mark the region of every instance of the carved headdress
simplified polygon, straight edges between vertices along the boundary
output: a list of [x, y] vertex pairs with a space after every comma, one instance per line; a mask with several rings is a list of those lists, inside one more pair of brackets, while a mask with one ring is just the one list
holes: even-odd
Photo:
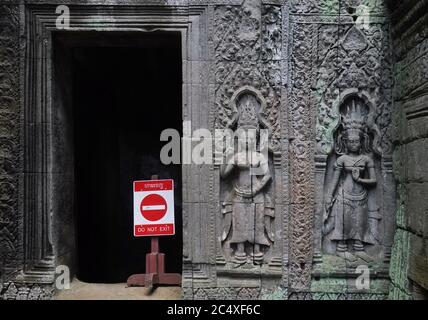
[[254, 96], [248, 94], [241, 96], [239, 104], [238, 128], [249, 129], [254, 129], [259, 130], [259, 119], [256, 107], [257, 104]]
[[344, 101], [340, 108], [341, 118], [341, 123], [337, 131], [335, 147], [336, 153], [340, 155], [347, 153], [347, 145], [346, 141], [349, 136], [359, 136], [361, 140], [362, 152], [367, 154], [373, 151], [380, 153], [380, 147], [378, 147], [378, 139], [379, 131], [374, 123], [369, 118], [369, 109], [364, 100], [356, 96], [352, 96]]
[[355, 135], [360, 135], [366, 131], [367, 116], [368, 112], [367, 111], [367, 107], [358, 100], [352, 99], [349, 103], [344, 105], [343, 112], [341, 116], [343, 129], [346, 136]]

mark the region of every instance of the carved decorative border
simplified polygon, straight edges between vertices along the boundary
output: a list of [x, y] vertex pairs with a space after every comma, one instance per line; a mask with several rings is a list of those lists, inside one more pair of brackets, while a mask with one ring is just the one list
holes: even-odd
[[[226, 128], [233, 120], [236, 113], [233, 102], [237, 94], [251, 88], [262, 105], [262, 117], [266, 120], [264, 124], [272, 132], [270, 148], [273, 154], [273, 178], [272, 190], [275, 190], [275, 242], [269, 254], [271, 259], [269, 264], [259, 272], [255, 271], [251, 276], [243, 271], [240, 276], [248, 279], [248, 284], [259, 285], [263, 282], [265, 286], [288, 286], [288, 266], [289, 190], [288, 185], [289, 139], [287, 82], [288, 76], [288, 5], [286, 1], [262, 1], [252, 0], [226, 5], [214, 5], [214, 31], [212, 35], [214, 51], [213, 56], [213, 69], [212, 74], [215, 79], [215, 119], [214, 128]], [[226, 287], [232, 285], [226, 281], [232, 271], [223, 268], [226, 262], [222, 256], [220, 244], [218, 242], [217, 253], [218, 273], [221, 289], [228, 291]], [[222, 224], [219, 217], [216, 225]], [[241, 271], [233, 270], [234, 275]], [[219, 176], [217, 167], [215, 176]]]
[[313, 209], [314, 203], [314, 175], [313, 168], [315, 132], [315, 119], [314, 100], [311, 85], [313, 83], [312, 72], [315, 49], [315, 26], [311, 24], [303, 24], [291, 23], [290, 37], [290, 117], [290, 134], [292, 138], [290, 145], [291, 200], [289, 225], [290, 231], [289, 239], [290, 261], [289, 282], [290, 290], [297, 291], [309, 290], [310, 285], [312, 262]]
[[22, 89], [20, 85], [20, 62], [22, 58], [22, 52], [19, 45], [19, 39], [21, 30], [19, 25], [20, 15], [19, 5], [11, 1], [3, 1], [0, 5], [0, 289], [2, 281], [6, 281], [13, 276], [15, 271], [21, 265], [23, 257], [22, 250], [22, 227], [20, 210], [22, 194], [20, 190], [22, 185], [22, 152], [20, 146], [22, 130], [21, 125], [21, 93]]

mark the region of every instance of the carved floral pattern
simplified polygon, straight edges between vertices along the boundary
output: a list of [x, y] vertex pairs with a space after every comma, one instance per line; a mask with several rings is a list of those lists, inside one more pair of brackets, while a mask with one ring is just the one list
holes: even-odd
[[314, 46], [313, 41], [315, 33], [315, 26], [310, 24], [292, 24], [291, 65], [291, 79], [290, 102], [291, 134], [293, 138], [290, 148], [291, 184], [291, 215], [289, 224], [290, 230], [290, 269], [289, 273], [290, 281], [289, 285], [293, 289], [303, 290], [309, 288], [311, 276], [312, 244], [312, 215], [314, 194], [313, 185], [313, 138], [315, 134], [313, 123], [313, 96], [311, 90], [313, 54]]
[[[313, 217], [314, 203], [314, 153], [329, 154], [332, 146], [332, 133], [338, 122], [338, 115], [334, 107], [338, 105], [341, 91], [351, 87], [368, 91], [376, 105], [376, 122], [381, 131], [383, 152], [389, 154], [391, 147], [389, 135], [392, 85], [389, 28], [386, 23], [370, 23], [367, 27], [356, 29], [347, 10], [351, 6], [357, 6], [357, 15], [384, 11], [383, 0], [290, 0], [284, 8], [290, 8], [290, 13], [304, 23], [291, 22], [289, 34], [282, 34], [282, 25], [285, 13], [276, 5], [263, 5], [257, 10], [252, 6], [210, 6], [214, 20], [208, 32], [213, 44], [212, 71], [215, 81], [215, 128], [226, 128], [233, 116], [230, 100], [239, 88], [249, 85], [260, 91], [266, 101], [263, 117], [272, 129], [271, 149], [280, 151], [280, 140], [290, 138], [290, 163], [291, 209], [288, 223], [290, 237], [284, 245], [289, 246], [289, 285], [292, 289], [309, 290], [311, 278]], [[17, 6], [0, 5], [0, 252], [1, 262], [7, 264], [17, 260], [20, 253], [17, 206], [19, 160], [19, 47], [19, 15]], [[282, 76], [284, 65], [282, 48], [289, 35], [291, 45], [289, 95], [288, 100], [290, 113], [282, 118], [290, 118], [290, 137], [280, 137]], [[249, 299], [260, 298], [260, 288], [198, 288], [184, 287], [184, 296], [204, 299], [208, 297]], [[18, 284], [6, 283], [1, 291], [2, 297], [14, 299], [45, 296], [44, 288], [36, 286], [20, 288]], [[347, 22], [342, 25], [309, 23], [304, 19], [313, 14], [338, 14], [340, 11]], [[417, 78], [424, 81], [423, 70], [415, 66], [403, 71], [408, 78], [418, 70]], [[306, 292], [299, 298], [313, 298], [310, 292]], [[299, 293], [289, 293], [288, 298], [296, 297]], [[412, 88], [405, 87], [402, 92], [409, 92]], [[205, 269], [200, 274], [209, 274]]]
[[0, 7], [0, 273], [3, 274], [3, 268], [9, 268], [16, 264], [19, 253], [18, 222], [17, 207], [18, 181], [17, 169], [19, 162], [18, 148], [19, 140], [19, 45], [19, 40], [18, 36], [19, 28], [19, 16], [18, 7], [14, 5], [1, 4]]
[[280, 66], [281, 54], [281, 7], [265, 5], [262, 10], [261, 24], [260, 18], [255, 15], [254, 11], [236, 6], [217, 6], [214, 13], [215, 17], [215, 27], [213, 36], [215, 49], [216, 109], [216, 128], [226, 128], [233, 117], [233, 111], [230, 106], [230, 100], [234, 92], [245, 85], [253, 86], [261, 92], [267, 103], [263, 116], [269, 123], [272, 129], [271, 148], [279, 149], [280, 132], [279, 113], [281, 90], [281, 70]]
[[317, 58], [316, 103], [318, 107], [317, 128], [317, 153], [330, 154], [333, 143], [333, 130], [337, 126], [339, 117], [337, 110], [341, 94], [348, 89], [353, 88], [366, 91], [376, 105], [376, 121], [381, 131], [381, 139], [383, 154], [388, 154], [392, 152], [390, 135], [391, 115], [392, 74], [388, 30], [388, 26], [384, 24], [371, 24], [366, 28], [359, 28], [358, 26], [345, 24], [341, 26], [337, 35], [337, 26], [331, 25], [321, 25], [318, 29], [318, 45], [319, 49]]
[[54, 293], [54, 289], [53, 286], [47, 285], [32, 284], [28, 285], [24, 285], [16, 283], [10, 282], [5, 284], [3, 289], [0, 293], [0, 299], [7, 300], [47, 300], [51, 299]]

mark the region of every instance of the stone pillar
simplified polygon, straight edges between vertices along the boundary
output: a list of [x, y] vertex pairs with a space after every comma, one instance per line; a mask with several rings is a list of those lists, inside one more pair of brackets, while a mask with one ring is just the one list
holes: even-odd
[[394, 119], [394, 152], [393, 161], [394, 175], [397, 182], [397, 208], [396, 231], [394, 237], [390, 271], [391, 281], [390, 293], [389, 297], [393, 299], [415, 299], [426, 298], [428, 293], [428, 248], [426, 239], [428, 234], [428, 176], [426, 168], [426, 160], [428, 156], [428, 76], [426, 71], [428, 66], [428, 3], [424, 1], [396, 1], [389, 1], [391, 12], [393, 44], [395, 56]]

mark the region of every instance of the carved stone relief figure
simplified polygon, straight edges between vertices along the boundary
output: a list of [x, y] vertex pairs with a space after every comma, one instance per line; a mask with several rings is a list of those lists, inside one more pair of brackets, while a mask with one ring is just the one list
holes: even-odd
[[369, 263], [373, 259], [365, 251], [366, 245], [373, 245], [377, 243], [377, 231], [371, 219], [379, 219], [377, 209], [369, 200], [369, 192], [376, 187], [377, 183], [373, 151], [377, 149], [372, 146], [377, 144], [377, 130], [369, 116], [369, 110], [362, 98], [350, 96], [341, 106], [341, 122], [336, 134], [335, 145], [335, 159], [333, 176], [327, 187], [325, 198], [324, 234], [329, 236], [330, 240], [336, 242], [336, 254], [351, 262], [356, 261], [358, 257]]
[[274, 216], [274, 207], [270, 196], [267, 191], [272, 179], [268, 157], [257, 151], [261, 144], [259, 102], [253, 94], [246, 92], [237, 98], [237, 114], [233, 121], [237, 123], [232, 144], [225, 153], [225, 160], [220, 169], [220, 175], [228, 186], [228, 191], [222, 204], [223, 232], [221, 236], [221, 242], [227, 241], [233, 252], [233, 263], [236, 268], [246, 263], [259, 265], [263, 263], [264, 254], [269, 248], [273, 242], [274, 238], [271, 227]]

